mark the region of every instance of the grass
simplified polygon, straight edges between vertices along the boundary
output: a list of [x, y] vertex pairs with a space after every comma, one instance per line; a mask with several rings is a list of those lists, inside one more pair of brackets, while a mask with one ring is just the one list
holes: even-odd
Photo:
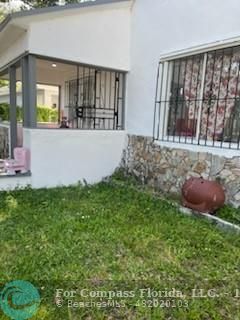
[[232, 207], [226, 206], [225, 206], [217, 212], [217, 216], [225, 220], [235, 224], [239, 226], [240, 226], [240, 209], [236, 209]]
[[[111, 181], [92, 186], [34, 190], [30, 189], [0, 193], [0, 271], [2, 284], [15, 279], [29, 280], [39, 288], [42, 300], [38, 313], [31, 319], [58, 319], [66, 320], [85, 319], [89, 320], [142, 319], [215, 320], [226, 319], [236, 320], [240, 318], [239, 298], [236, 297], [236, 289], [240, 289], [240, 237], [234, 234], [222, 232], [205, 221], [181, 215], [169, 202], [159, 199], [146, 191], [137, 190], [132, 184]], [[94, 291], [133, 291], [133, 297], [113, 299], [114, 303], [120, 303], [122, 307], [66, 308], [67, 298], [63, 299], [64, 306], [60, 309], [54, 304], [57, 288], [80, 290], [84, 288]], [[181, 299], [159, 297], [153, 309], [151, 299], [145, 296], [140, 297], [140, 289], [146, 288], [158, 291], [169, 291], [174, 288], [186, 295]], [[205, 294], [207, 290], [214, 289], [218, 296], [214, 298], [194, 298], [191, 291], [195, 288], [204, 289]], [[84, 298], [78, 294], [75, 301], [99, 301], [99, 298]], [[0, 320], [9, 319], [0, 312]]]

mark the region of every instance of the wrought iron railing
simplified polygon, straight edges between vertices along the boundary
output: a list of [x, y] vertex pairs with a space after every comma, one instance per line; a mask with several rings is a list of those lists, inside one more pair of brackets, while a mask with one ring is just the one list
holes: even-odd
[[105, 70], [79, 66], [77, 78], [66, 82], [65, 86], [66, 98], [65, 104], [69, 111], [70, 127], [79, 129], [120, 130], [124, 129], [124, 90], [125, 74], [121, 72]]

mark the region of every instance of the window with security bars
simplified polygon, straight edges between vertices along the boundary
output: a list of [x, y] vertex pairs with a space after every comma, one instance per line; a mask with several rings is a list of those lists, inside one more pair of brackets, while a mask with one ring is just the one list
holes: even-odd
[[154, 139], [164, 141], [193, 144], [216, 147], [236, 149], [240, 149], [240, 47], [233, 47], [208, 52], [196, 55], [183, 57], [172, 61], [160, 62], [159, 66], [156, 96], [154, 123]]

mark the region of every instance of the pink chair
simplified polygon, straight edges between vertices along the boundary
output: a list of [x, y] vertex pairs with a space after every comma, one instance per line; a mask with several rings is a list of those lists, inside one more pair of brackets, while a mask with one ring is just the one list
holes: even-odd
[[30, 153], [28, 149], [22, 147], [18, 147], [14, 149], [14, 159], [6, 160], [4, 162], [4, 168], [8, 175], [15, 175], [17, 171], [18, 172], [25, 173], [29, 171], [30, 169]]

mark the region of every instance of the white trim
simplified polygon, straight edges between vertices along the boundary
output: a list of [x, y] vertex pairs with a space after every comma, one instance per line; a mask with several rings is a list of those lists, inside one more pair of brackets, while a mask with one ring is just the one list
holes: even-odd
[[240, 36], [236, 36], [238, 37], [234, 37], [221, 40], [204, 44], [181, 49], [179, 50], [171, 51], [163, 53], [160, 56], [160, 60], [161, 62], [173, 60], [184, 57], [198, 54], [202, 53], [206, 53], [206, 52], [225, 48], [240, 45]]
[[225, 149], [223, 144], [223, 148], [208, 146], [192, 144], [167, 141], [161, 141], [155, 140], [154, 143], [160, 146], [165, 147], [172, 149], [180, 149], [195, 152], [208, 153], [214, 155], [216, 155], [227, 158], [240, 157], [240, 150], [234, 149]]
[[168, 106], [166, 106], [166, 102], [168, 97], [168, 92], [169, 76], [171, 73], [169, 72], [170, 68], [170, 64], [169, 62], [165, 62], [162, 64], [162, 68], [160, 68], [160, 76], [162, 72], [162, 74], [161, 79], [159, 85], [161, 89], [160, 104], [159, 103], [158, 118], [158, 126], [157, 130], [158, 138], [160, 135], [160, 137], [164, 134], [164, 130], [166, 126], [166, 122], [168, 118]]
[[[207, 54], [205, 52], [204, 57], [202, 69], [202, 80], [200, 89], [199, 102], [199, 107], [198, 112], [197, 121], [196, 136], [198, 140], [200, 136], [201, 122], [201, 118], [203, 103], [204, 89], [205, 89], [204, 87], [206, 75], [207, 58]], [[194, 116], [195, 118], [195, 113]]]
[[164, 108], [166, 108], [165, 113], [165, 119], [163, 119], [164, 126], [162, 129], [163, 135], [167, 135], [168, 126], [169, 112], [169, 105], [168, 101], [170, 100], [171, 92], [171, 87], [172, 79], [173, 73], [172, 75], [173, 69], [173, 64], [172, 62], [168, 62], [168, 68], [167, 73], [168, 71], [167, 79], [166, 90], [164, 102]]

